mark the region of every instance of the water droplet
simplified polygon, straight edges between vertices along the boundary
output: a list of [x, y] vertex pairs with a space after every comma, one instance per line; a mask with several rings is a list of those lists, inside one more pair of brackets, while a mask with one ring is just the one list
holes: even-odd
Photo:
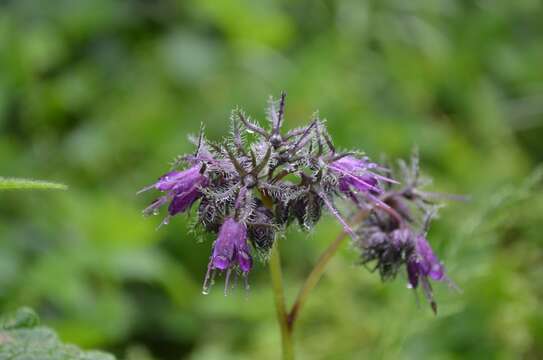
[[246, 129], [246, 132], [250, 134], [254, 134], [254, 131], [250, 129]]
[[152, 212], [152, 215], [158, 215], [159, 214], [159, 210], [158, 209], [154, 209]]
[[209, 287], [206, 288], [205, 286], [202, 290], [202, 294], [204, 295], [208, 295], [209, 293]]
[[411, 283], [407, 283], [407, 288], [409, 289], [413, 289], [413, 287]]

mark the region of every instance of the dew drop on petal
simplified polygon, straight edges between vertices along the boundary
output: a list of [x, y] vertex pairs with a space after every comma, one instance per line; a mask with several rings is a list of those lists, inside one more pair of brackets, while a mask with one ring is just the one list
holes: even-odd
[[202, 294], [204, 295], [208, 295], [210, 293], [210, 289], [213, 284], [213, 280], [211, 279], [206, 279], [203, 285], [202, 290]]
[[208, 295], [210, 291], [211, 286], [213, 285], [214, 281], [215, 272], [210, 268], [208, 268], [208, 270], [206, 274], [202, 288], [202, 294], [204, 295]]

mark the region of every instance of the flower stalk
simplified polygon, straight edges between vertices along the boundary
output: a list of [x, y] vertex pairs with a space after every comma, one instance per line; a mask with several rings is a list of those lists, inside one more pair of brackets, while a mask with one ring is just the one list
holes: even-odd
[[292, 328], [289, 324], [289, 318], [286, 309], [284, 293], [279, 245], [277, 241], [274, 244], [269, 262], [270, 275], [272, 282], [272, 288], [273, 290], [276, 309], [277, 320], [280, 328], [281, 334], [282, 352], [283, 360], [294, 360], [294, 350], [292, 334]]
[[[296, 320], [311, 291], [314, 289], [322, 276], [329, 262], [339, 249], [343, 243], [348, 237], [348, 232], [342, 231], [320, 256], [312, 270], [306, 279], [295, 300], [293, 305], [288, 314], [288, 326], [290, 331], [292, 332]], [[356, 224], [363, 220], [369, 212], [361, 210], [355, 216], [352, 223]]]
[[337, 252], [340, 246], [347, 237], [347, 232], [342, 231], [320, 256], [316, 264], [308, 276], [299, 292], [293, 305], [287, 316], [288, 330], [292, 331], [296, 320], [302, 307], [305, 303], [311, 291], [317, 284], [324, 272], [326, 267], [331, 259]]

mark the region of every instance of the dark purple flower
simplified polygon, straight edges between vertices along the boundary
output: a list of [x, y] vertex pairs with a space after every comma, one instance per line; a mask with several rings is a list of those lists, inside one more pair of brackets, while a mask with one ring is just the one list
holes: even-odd
[[355, 243], [362, 251], [361, 261], [363, 265], [374, 264], [369, 270], [378, 271], [384, 281], [395, 278], [400, 268], [405, 265], [408, 279], [409, 288], [416, 289], [420, 286], [433, 311], [437, 313], [437, 305], [434, 300], [430, 280], [439, 281], [446, 281], [449, 285], [456, 287], [446, 275], [444, 267], [433, 251], [425, 236], [419, 232], [414, 231], [407, 220], [392, 207], [385, 209], [374, 210], [357, 230], [359, 238], [355, 239]]
[[167, 194], [156, 200], [144, 210], [144, 214], [149, 215], [157, 212], [159, 207], [170, 201], [168, 209], [169, 215], [172, 216], [178, 213], [186, 211], [193, 203], [201, 197], [201, 188], [208, 184], [208, 180], [201, 170], [201, 165], [195, 165], [183, 171], [173, 171], [161, 176], [156, 183], [141, 190], [140, 193], [154, 188]]
[[405, 263], [405, 259], [409, 257], [414, 250], [413, 237], [411, 231], [407, 228], [398, 228], [391, 231], [387, 228], [390, 222], [384, 222], [374, 213], [358, 231], [359, 236], [355, 241], [355, 245], [362, 249], [361, 260], [362, 264], [369, 266], [371, 263], [370, 271], [378, 271], [383, 281], [391, 280], [395, 278], [399, 270]]
[[246, 225], [231, 218], [227, 218], [221, 226], [217, 239], [213, 245], [213, 249], [204, 283], [204, 294], [208, 291], [215, 270], [226, 271], [225, 293], [227, 291], [229, 283], [229, 278], [232, 270], [238, 268], [242, 273], [245, 279], [252, 267], [252, 259], [247, 241], [247, 229]]

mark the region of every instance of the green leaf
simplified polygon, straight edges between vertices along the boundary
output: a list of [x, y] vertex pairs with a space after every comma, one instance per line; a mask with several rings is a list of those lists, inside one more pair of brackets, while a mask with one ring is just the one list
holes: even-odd
[[59, 339], [55, 332], [47, 327], [39, 326], [39, 318], [33, 310], [28, 308], [21, 308], [13, 314], [7, 316], [0, 320], [0, 359], [21, 360], [115, 360], [114, 356], [98, 351], [84, 351], [73, 345], [63, 344]]
[[25, 179], [15, 178], [10, 178], [0, 177], [0, 190], [13, 190], [36, 189], [46, 189], [65, 190], [69, 187], [63, 184], [44, 181], [38, 180]]
[[39, 318], [37, 314], [31, 308], [23, 307], [16, 311], [15, 313], [7, 315], [0, 320], [0, 328], [4, 330], [18, 329], [23, 328], [30, 328], [35, 327], [39, 325]]

